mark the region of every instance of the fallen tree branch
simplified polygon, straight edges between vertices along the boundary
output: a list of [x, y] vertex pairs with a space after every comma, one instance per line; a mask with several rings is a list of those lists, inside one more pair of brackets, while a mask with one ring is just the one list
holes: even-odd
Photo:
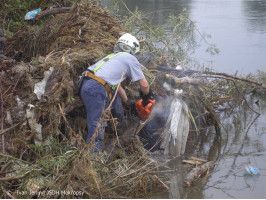
[[233, 163], [232, 164], [232, 168], [234, 169], [236, 165], [235, 162], [236, 164], [236, 160], [240, 154], [243, 149], [245, 144], [246, 144], [245, 141], [247, 138], [248, 133], [250, 129], [255, 122], [258, 118], [260, 115], [261, 114], [257, 114], [257, 116], [253, 119], [255, 120], [252, 120], [245, 130], [244, 134], [245, 136], [240, 148], [238, 152], [235, 154]]
[[169, 187], [161, 180], [160, 179], [158, 176], [154, 175], [153, 178], [159, 182], [161, 185], [162, 183], [162, 185], [165, 189], [169, 190]]
[[[220, 78], [233, 82], [234, 85], [236, 89], [241, 96], [243, 98], [249, 109], [253, 111], [254, 113], [259, 114], [261, 113], [259, 113], [250, 107], [245, 97], [240, 91], [237, 86], [235, 81], [234, 78], [225, 77], [221, 77], [217, 76], [219, 77], [215, 76], [217, 77], [209, 76], [215, 78]], [[263, 86], [259, 86], [263, 88], [265, 87]], [[247, 81], [245, 82], [248, 82], [248, 78]], [[229, 76], [231, 76], [230, 74]], [[262, 84], [261, 82], [260, 84]], [[266, 87], [265, 88], [266, 90]]]
[[261, 88], [266, 89], [266, 86], [262, 83], [252, 80], [244, 78], [242, 78], [228, 74], [224, 73], [215, 72], [203, 71], [205, 72], [200, 72], [198, 73], [213, 75], [221, 76], [230, 78], [241, 81], [251, 83], [256, 85], [260, 87]]
[[25, 177], [29, 174], [30, 174], [31, 171], [29, 171], [24, 174], [19, 176], [3, 177], [0, 178], [0, 181], [9, 181], [21, 179]]
[[180, 84], [187, 83], [191, 84], [200, 85], [204, 83], [203, 81], [198, 79], [189, 78], [185, 77], [187, 78], [178, 78], [172, 75], [168, 75], [170, 79], [174, 80], [175, 83]]
[[1, 131], [0, 134], [1, 135], [11, 130], [16, 127], [23, 122], [20, 122], [18, 123], [13, 126]]
[[38, 14], [37, 14], [35, 18], [36, 20], [40, 20], [40, 19], [50, 15], [57, 14], [65, 13], [69, 12], [74, 8], [70, 7], [60, 7], [58, 8], [54, 8], [42, 11]]
[[186, 188], [187, 187], [191, 186], [194, 181], [196, 180], [211, 168], [215, 163], [212, 161], [205, 163], [200, 166], [193, 169], [189, 172], [183, 182], [183, 184]]
[[232, 80], [233, 83], [239, 94], [241, 95], [249, 109], [253, 111], [255, 113], [259, 115], [261, 114], [259, 113], [250, 107], [245, 97], [239, 90], [234, 80]]
[[196, 157], [192, 157], [189, 159], [193, 160], [203, 163], [207, 162], [207, 160], [201, 159]]

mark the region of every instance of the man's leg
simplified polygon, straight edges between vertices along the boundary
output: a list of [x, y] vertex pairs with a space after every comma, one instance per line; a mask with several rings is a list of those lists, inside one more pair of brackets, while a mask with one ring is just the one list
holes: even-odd
[[[95, 83], [94, 80], [84, 80], [84, 82], [81, 89], [81, 96], [87, 111], [87, 119], [88, 135], [86, 141], [87, 145], [89, 143], [92, 138], [95, 131], [100, 120], [103, 110], [105, 110], [109, 103], [108, 97], [106, 97], [106, 92], [105, 88], [98, 84], [101, 84], [99, 83]], [[100, 128], [97, 133], [98, 133], [97, 137], [95, 139], [95, 144], [99, 150], [101, 150], [101, 146], [104, 138], [104, 133], [106, 125], [106, 123], [104, 123]]]

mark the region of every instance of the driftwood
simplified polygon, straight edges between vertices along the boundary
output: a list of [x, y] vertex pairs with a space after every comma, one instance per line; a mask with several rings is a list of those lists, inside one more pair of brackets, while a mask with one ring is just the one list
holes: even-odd
[[194, 181], [195, 181], [211, 168], [215, 163], [212, 161], [205, 163], [201, 165], [200, 166], [195, 168], [189, 172], [183, 182], [183, 184], [186, 188], [187, 187], [191, 186]]
[[57, 8], [54, 8], [46, 10], [43, 11], [36, 15], [35, 19], [38, 20], [49, 15], [64, 13], [69, 12], [74, 8], [71, 7], [61, 7]]
[[194, 157], [192, 157], [188, 160], [184, 160], [181, 162], [189, 164], [196, 165], [202, 164], [207, 162], [207, 160], [202, 159]]
[[170, 79], [171, 79], [177, 84], [189, 83], [190, 84], [199, 85], [203, 84], [203, 81], [198, 79], [190, 78], [187, 77], [183, 78], [178, 78], [172, 75], [168, 75]]
[[206, 160], [195, 157], [192, 157], [189, 159], [194, 160], [202, 163], [206, 163], [208, 161]]

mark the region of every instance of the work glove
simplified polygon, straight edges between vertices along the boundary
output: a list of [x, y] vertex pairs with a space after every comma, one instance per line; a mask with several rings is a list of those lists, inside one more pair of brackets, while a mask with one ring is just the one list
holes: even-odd
[[149, 103], [149, 100], [154, 100], [154, 96], [152, 91], [150, 87], [149, 91], [150, 92], [146, 95], [145, 96], [141, 90], [139, 91], [140, 95], [140, 96], [142, 99], [143, 100], [142, 103], [144, 107]]
[[132, 100], [128, 100], [126, 104], [125, 103], [125, 107], [126, 111], [130, 112], [130, 114], [132, 114], [136, 115], [137, 111], [136, 113], [136, 107], [135, 106], [136, 102]]

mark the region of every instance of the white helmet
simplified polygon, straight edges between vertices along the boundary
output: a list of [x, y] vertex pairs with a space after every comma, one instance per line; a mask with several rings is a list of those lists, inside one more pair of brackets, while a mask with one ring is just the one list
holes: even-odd
[[117, 42], [118, 43], [123, 43], [131, 47], [135, 54], [136, 53], [140, 51], [140, 45], [138, 40], [132, 35], [128, 33], [126, 33], [120, 37]]

